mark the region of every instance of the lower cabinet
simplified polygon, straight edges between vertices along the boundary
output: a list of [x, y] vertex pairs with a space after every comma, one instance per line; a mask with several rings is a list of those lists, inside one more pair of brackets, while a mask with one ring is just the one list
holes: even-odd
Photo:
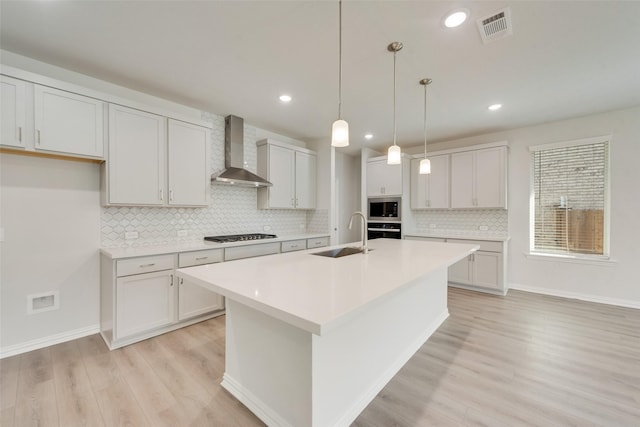
[[506, 242], [502, 241], [477, 240], [473, 240], [450, 238], [436, 238], [416, 236], [406, 236], [407, 239], [479, 245], [480, 249], [457, 263], [450, 266], [448, 272], [449, 276], [448, 278], [450, 286], [456, 286], [479, 290], [494, 293], [505, 294], [507, 290], [505, 283], [506, 279]]
[[[178, 321], [189, 319], [204, 314], [224, 309], [224, 296], [210, 291], [194, 283], [180, 279], [178, 286]], [[224, 256], [223, 249], [214, 249], [214, 250], [183, 253], [179, 254], [179, 268], [216, 263], [223, 261]]]

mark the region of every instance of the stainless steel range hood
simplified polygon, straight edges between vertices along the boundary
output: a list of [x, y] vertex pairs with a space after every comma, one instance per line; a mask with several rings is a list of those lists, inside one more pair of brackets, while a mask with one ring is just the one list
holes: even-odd
[[273, 185], [269, 181], [245, 169], [244, 158], [244, 120], [240, 117], [230, 115], [225, 118], [225, 169], [219, 172], [213, 174], [211, 179], [214, 183], [240, 186], [245, 187], [267, 187]]

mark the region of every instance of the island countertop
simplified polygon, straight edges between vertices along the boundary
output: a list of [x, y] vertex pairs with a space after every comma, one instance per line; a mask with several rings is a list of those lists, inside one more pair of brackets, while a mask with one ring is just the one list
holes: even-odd
[[312, 253], [345, 246], [358, 246], [358, 243], [247, 259], [178, 269], [176, 275], [191, 281], [231, 299], [309, 332], [320, 335], [346, 320], [363, 308], [409, 285], [418, 278], [449, 266], [462, 259], [478, 249], [477, 245], [429, 242], [389, 239], [377, 239], [369, 241], [369, 254], [356, 254], [338, 258], [318, 256]]

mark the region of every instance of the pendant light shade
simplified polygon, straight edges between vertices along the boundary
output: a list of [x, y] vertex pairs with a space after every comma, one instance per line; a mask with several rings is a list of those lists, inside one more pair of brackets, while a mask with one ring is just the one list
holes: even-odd
[[402, 164], [401, 163], [401, 151], [400, 147], [396, 145], [393, 145], [389, 147], [388, 151], [387, 160], [387, 164], [392, 165]]
[[339, 88], [338, 119], [333, 123], [332, 130], [332, 136], [331, 145], [334, 147], [347, 147], [349, 144], [349, 130], [348, 123], [344, 120], [341, 119], [341, 99], [342, 77], [342, 1], [340, 0], [339, 3]]
[[398, 42], [394, 42], [389, 44], [387, 48], [388, 51], [393, 52], [394, 56], [393, 75], [393, 144], [388, 150], [387, 160], [387, 164], [394, 165], [401, 164], [401, 151], [400, 147], [396, 143], [396, 53], [402, 49], [403, 47], [402, 43]]
[[425, 158], [420, 161], [419, 168], [419, 174], [430, 174], [431, 172], [431, 167], [430, 160], [426, 158]]
[[420, 84], [424, 86], [424, 159], [420, 160], [419, 174], [431, 174], [431, 168], [430, 161], [427, 157], [427, 132], [426, 134], [427, 126], [427, 86], [432, 83], [432, 79], [427, 78], [420, 80]]
[[332, 128], [332, 146], [337, 147], [347, 147], [349, 144], [349, 128], [348, 123], [344, 120], [339, 119], [334, 122]]

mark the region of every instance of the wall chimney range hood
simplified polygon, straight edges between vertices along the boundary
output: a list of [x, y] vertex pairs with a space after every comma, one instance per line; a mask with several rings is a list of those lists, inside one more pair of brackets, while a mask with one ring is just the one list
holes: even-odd
[[244, 122], [243, 118], [232, 115], [225, 117], [225, 169], [212, 175], [211, 179], [213, 183], [220, 184], [234, 185], [245, 187], [267, 187], [273, 185], [269, 181], [245, 169], [244, 158]]

